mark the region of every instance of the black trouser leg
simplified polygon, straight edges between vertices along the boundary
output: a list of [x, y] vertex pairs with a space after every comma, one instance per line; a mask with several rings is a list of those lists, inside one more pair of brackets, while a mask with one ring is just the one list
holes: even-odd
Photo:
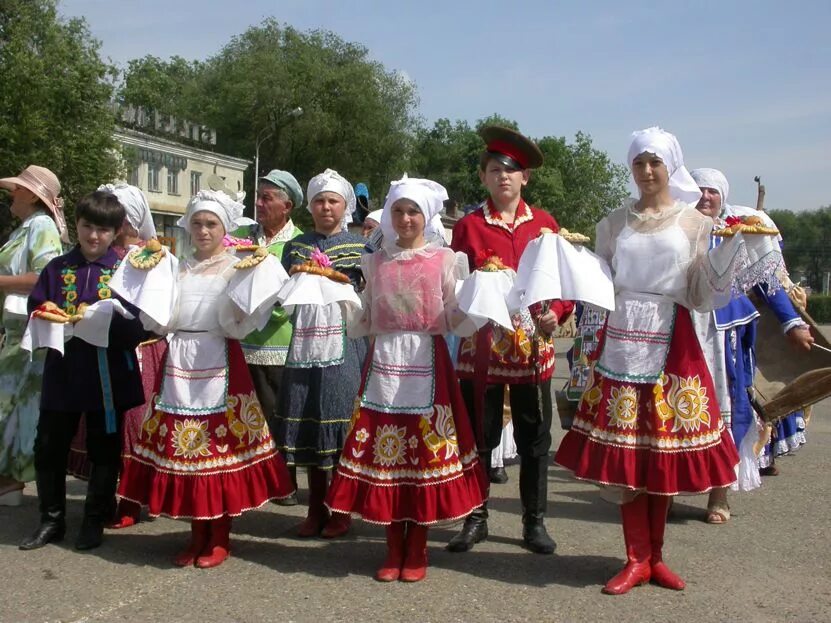
[[65, 514], [66, 502], [66, 469], [69, 450], [81, 417], [81, 412], [61, 412], [42, 410], [39, 418], [35, 443], [35, 463], [40, 511], [43, 520], [60, 517], [61, 522]]
[[258, 399], [262, 407], [265, 418], [270, 428], [274, 428], [275, 419], [279, 412], [281, 406], [279, 398], [282, 379], [283, 366], [279, 366], [248, 364], [249, 369]]
[[35, 457], [36, 479], [41, 517], [40, 525], [32, 535], [20, 543], [20, 549], [26, 550], [36, 549], [63, 538], [65, 530], [66, 488], [66, 468], [69, 449], [80, 419], [81, 413], [47, 411], [42, 409], [39, 416], [35, 446]]
[[102, 544], [104, 525], [113, 517], [115, 510], [115, 498], [121, 459], [121, 432], [122, 412], [116, 415], [116, 431], [107, 434], [104, 411], [86, 412], [87, 434], [87, 447], [92, 469], [88, 486], [84, 510], [84, 518], [76, 544], [77, 549], [86, 550], [98, 547]]
[[510, 398], [516, 442], [520, 456], [520, 495], [523, 511], [523, 538], [527, 546], [534, 552], [548, 554], [554, 551], [556, 544], [548, 535], [543, 522], [547, 507], [547, 494], [548, 454], [551, 443], [551, 435], [550, 431], [553, 413], [550, 389], [550, 381], [538, 385], [511, 385]]
[[[488, 385], [485, 390], [484, 409], [481, 419], [475, 414], [474, 407], [475, 388], [472, 381], [462, 380], [460, 386], [466, 409], [471, 420], [472, 427], [477, 439], [484, 438], [484, 448], [479, 448], [479, 458], [483, 469], [487, 470], [490, 464], [490, 459], [493, 448], [497, 446], [501, 437], [504, 389], [504, 385]], [[477, 543], [486, 539], [488, 535], [487, 520], [488, 516], [487, 501], [481, 507], [474, 510], [466, 519], [461, 531], [448, 543], [447, 550], [454, 552], [464, 552], [469, 550]]]

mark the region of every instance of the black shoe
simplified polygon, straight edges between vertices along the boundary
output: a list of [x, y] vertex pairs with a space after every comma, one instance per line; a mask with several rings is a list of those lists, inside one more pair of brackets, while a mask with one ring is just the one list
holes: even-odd
[[49, 543], [61, 541], [65, 534], [65, 523], [61, 521], [44, 521], [32, 535], [19, 544], [19, 549], [24, 551], [38, 549], [43, 547]]
[[490, 468], [488, 474], [490, 482], [496, 484], [503, 484], [508, 483], [509, 477], [504, 467], [496, 467], [494, 468]]
[[273, 503], [279, 506], [294, 506], [298, 504], [298, 500], [296, 491], [289, 496], [285, 498], [272, 500]]
[[556, 549], [556, 543], [548, 534], [541, 518], [528, 521], [523, 525], [523, 540], [527, 548], [535, 553], [552, 555]]
[[75, 544], [75, 549], [80, 550], [90, 550], [98, 547], [103, 543], [104, 523], [96, 519], [84, 518], [78, 537]]
[[483, 517], [474, 513], [467, 517], [461, 530], [457, 535], [453, 537], [446, 547], [447, 551], [459, 553], [469, 551], [474, 545], [487, 539], [488, 535], [487, 516]]

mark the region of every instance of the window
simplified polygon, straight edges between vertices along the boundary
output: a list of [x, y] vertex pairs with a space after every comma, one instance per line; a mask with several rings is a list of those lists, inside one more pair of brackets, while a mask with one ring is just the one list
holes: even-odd
[[201, 172], [192, 171], [190, 174], [190, 192], [191, 196], [195, 196], [201, 189]]
[[147, 190], [153, 192], [160, 192], [160, 167], [151, 163], [148, 164]]
[[178, 178], [179, 178], [178, 171], [175, 171], [168, 168], [167, 175], [167, 190], [168, 194], [175, 195], [179, 195]]
[[129, 176], [129, 184], [135, 186], [139, 186], [139, 166], [137, 165], [131, 169]]

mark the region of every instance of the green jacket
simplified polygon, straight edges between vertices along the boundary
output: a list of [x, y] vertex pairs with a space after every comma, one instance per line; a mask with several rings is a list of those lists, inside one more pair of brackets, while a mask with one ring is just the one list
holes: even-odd
[[[240, 341], [247, 364], [281, 366], [285, 363], [292, 332], [292, 327], [289, 317], [281, 307], [275, 307], [267, 324], [262, 330], [252, 332]], [[300, 235], [302, 231], [289, 220], [286, 225], [271, 241], [267, 247], [269, 252], [281, 260], [283, 249], [286, 242]], [[233, 236], [250, 239], [264, 247], [266, 242], [261, 228], [256, 225], [249, 227], [244, 227], [233, 232]]]

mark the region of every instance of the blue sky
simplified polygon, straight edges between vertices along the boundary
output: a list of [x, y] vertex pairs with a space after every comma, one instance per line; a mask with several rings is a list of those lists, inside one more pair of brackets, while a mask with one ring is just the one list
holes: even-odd
[[537, 137], [548, 135], [572, 137], [579, 129], [591, 134], [596, 145], [622, 163], [632, 130], [658, 124], [678, 135], [688, 167], [708, 166], [723, 169], [731, 184], [731, 203], [755, 205], [755, 175], [760, 175], [767, 188], [766, 208], [805, 210], [831, 203], [831, 1], [794, 0], [645, 2], [527, 0], [523, 2], [448, 0], [399, 1], [228, 0], [61, 0], [60, 11], [65, 16], [84, 16], [102, 45], [102, 53], [118, 64], [147, 54], [203, 59], [213, 55], [234, 35], [270, 16], [301, 30], [326, 29], [366, 46], [388, 69], [404, 72], [418, 87], [421, 114], [428, 123], [440, 117], [473, 121], [494, 113], [516, 120], [524, 132]]

